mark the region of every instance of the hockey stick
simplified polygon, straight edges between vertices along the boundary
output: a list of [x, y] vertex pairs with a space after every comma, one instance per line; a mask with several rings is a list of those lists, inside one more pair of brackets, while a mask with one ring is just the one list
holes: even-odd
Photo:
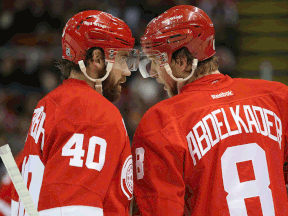
[[10, 177], [19, 196], [22, 202], [27, 213], [31, 216], [39, 216], [39, 214], [33, 202], [30, 194], [26, 186], [18, 168], [11, 152], [11, 150], [8, 144], [5, 145], [1, 147], [0, 148], [0, 155], [7, 170]]

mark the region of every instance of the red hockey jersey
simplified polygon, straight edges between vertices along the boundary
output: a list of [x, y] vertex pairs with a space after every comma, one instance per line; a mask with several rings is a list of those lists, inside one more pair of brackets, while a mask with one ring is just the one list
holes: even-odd
[[288, 204], [283, 171], [283, 167], [288, 151], [288, 87], [280, 83], [261, 80], [239, 79], [233, 79], [222, 74], [213, 74], [199, 79], [183, 87], [180, 94], [159, 103], [147, 111], [142, 119], [133, 139], [132, 152], [134, 163], [134, 191], [137, 204], [143, 216], [147, 215], [176, 216], [180, 215], [203, 216], [262, 216], [288, 216]]
[[[130, 202], [133, 188], [132, 159], [129, 140], [123, 120], [118, 109], [101, 95], [91, 88], [86, 82], [74, 79], [69, 79], [42, 99], [38, 104], [34, 112], [30, 128], [24, 148], [24, 159], [19, 166], [23, 178], [26, 183], [33, 200], [41, 216], [60, 215], [70, 216], [93, 215], [129, 215]], [[17, 195], [13, 192], [12, 215], [24, 216], [25, 212], [22, 203], [18, 201]]]

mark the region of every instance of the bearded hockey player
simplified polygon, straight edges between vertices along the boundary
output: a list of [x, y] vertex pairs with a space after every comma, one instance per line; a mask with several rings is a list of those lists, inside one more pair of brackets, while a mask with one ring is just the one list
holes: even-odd
[[[122, 117], [118, 110], [111, 102], [119, 98], [121, 91], [121, 84], [126, 81], [126, 76], [132, 75], [129, 69], [135, 70], [138, 61], [133, 49], [134, 39], [128, 26], [121, 20], [107, 13], [96, 11], [84, 11], [73, 16], [67, 23], [63, 31], [62, 39], [63, 59], [58, 61], [58, 65], [65, 79], [62, 84], [42, 99], [38, 104], [34, 112], [32, 121], [24, 149], [24, 159], [19, 165], [23, 178], [26, 183], [33, 200], [41, 216], [54, 216], [129, 215], [130, 202], [133, 192], [132, 159], [129, 141]], [[12, 199], [12, 215], [25, 216], [25, 211], [21, 202], [14, 191]]]
[[288, 204], [283, 172], [283, 167], [288, 151], [288, 87], [280, 83], [261, 80], [235, 79], [219, 73], [214, 44], [214, 29], [213, 24], [207, 15], [199, 8], [186, 5], [174, 7], [152, 20], [147, 27], [145, 34], [141, 39], [142, 47], [147, 58], [142, 58], [139, 66], [142, 73], [145, 77], [153, 77], [163, 84], [171, 97], [157, 104], [148, 110], [142, 119], [133, 138], [132, 152], [134, 163], [134, 190], [136, 201], [142, 215], [164, 216], [241, 216], [260, 216], [288, 216]]

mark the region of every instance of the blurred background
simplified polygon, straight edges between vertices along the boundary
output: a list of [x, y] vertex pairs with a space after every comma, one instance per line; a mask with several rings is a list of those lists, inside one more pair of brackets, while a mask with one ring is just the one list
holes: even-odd
[[[62, 56], [61, 43], [62, 30], [68, 19], [78, 12], [85, 10], [99, 10], [107, 12], [122, 19], [129, 25], [136, 40], [136, 48], [140, 48], [140, 38], [144, 33], [145, 28], [150, 20], [172, 7], [181, 4], [188, 4], [196, 6], [205, 11], [214, 23], [216, 32], [216, 55], [220, 57], [220, 71], [232, 77], [241, 77], [258, 78], [277, 81], [288, 84], [288, 1], [274, 0], [247, 0], [243, 1], [229, 0], [125, 0], [118, 1], [111, 0], [1, 0], [0, 23], [1, 38], [0, 47], [0, 146], [6, 143], [10, 144], [14, 156], [22, 149], [29, 127], [33, 111], [39, 100], [49, 92], [61, 84], [60, 72], [55, 66], [55, 60]], [[131, 141], [135, 130], [141, 118], [148, 108], [160, 101], [166, 99], [167, 95], [162, 86], [152, 79], [142, 79], [139, 73], [135, 72], [131, 76], [124, 87], [121, 99], [115, 104], [120, 110], [124, 118]]]

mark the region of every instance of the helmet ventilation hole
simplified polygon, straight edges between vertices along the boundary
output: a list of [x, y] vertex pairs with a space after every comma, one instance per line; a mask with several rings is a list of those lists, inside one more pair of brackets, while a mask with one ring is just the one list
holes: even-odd
[[172, 38], [173, 38], [181, 36], [182, 35], [179, 34], [175, 35], [169, 37]]
[[167, 43], [174, 43], [178, 42], [187, 38], [187, 35], [185, 34], [179, 34], [171, 36], [170, 36], [168, 40], [167, 39]]
[[115, 37], [115, 39], [119, 40], [120, 42], [121, 43], [128, 46], [129, 44], [129, 42], [119, 38]]

